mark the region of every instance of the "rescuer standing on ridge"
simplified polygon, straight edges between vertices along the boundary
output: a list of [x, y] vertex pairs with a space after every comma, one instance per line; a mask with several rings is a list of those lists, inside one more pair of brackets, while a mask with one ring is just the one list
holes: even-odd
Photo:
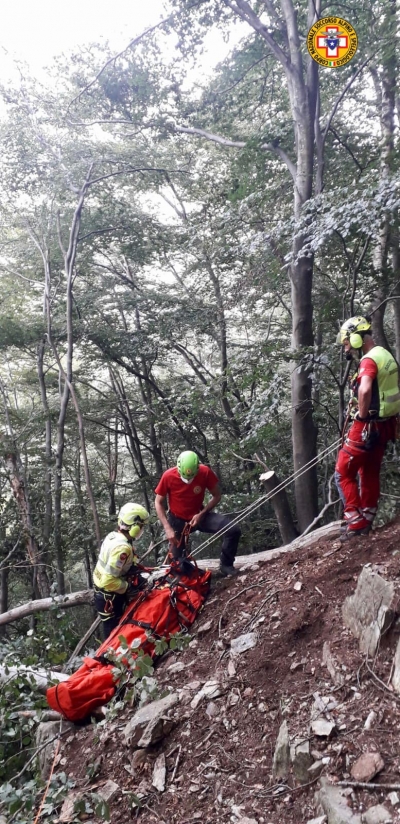
[[[185, 545], [185, 527], [189, 524], [191, 530], [213, 534], [230, 525], [230, 517], [212, 512], [221, 500], [221, 492], [218, 478], [210, 468], [200, 463], [198, 456], [193, 451], [184, 451], [179, 455], [176, 466], [164, 472], [156, 488], [155, 509], [170, 544], [170, 558], [175, 561], [182, 557]], [[225, 576], [232, 576], [238, 573], [233, 566], [241, 533], [238, 525], [234, 525], [223, 534], [220, 561], [220, 572]], [[204, 506], [204, 497], [206, 491], [210, 492], [211, 498]], [[165, 508], [167, 498], [169, 511], [167, 516]]]
[[126, 606], [129, 593], [141, 588], [144, 582], [139, 573], [131, 577], [131, 582], [127, 579], [132, 566], [137, 564], [137, 559], [133, 545], [133, 540], [139, 538], [143, 531], [144, 526], [149, 517], [147, 510], [141, 505], [133, 503], [127, 503], [119, 510], [117, 530], [108, 534], [101, 545], [100, 554], [93, 575], [95, 595], [95, 605], [102, 622], [104, 641], [119, 623]]
[[359, 358], [359, 368], [352, 382], [352, 397], [350, 403], [350, 415], [352, 423], [338, 456], [335, 471], [336, 484], [344, 507], [344, 518], [346, 529], [340, 540], [346, 541], [357, 535], [368, 534], [377, 511], [380, 492], [380, 468], [387, 443], [396, 438], [397, 416], [400, 410], [399, 373], [397, 365], [389, 351], [375, 344], [371, 334], [371, 324], [369, 318], [358, 316], [349, 319], [342, 325], [336, 341], [345, 347], [346, 359]]

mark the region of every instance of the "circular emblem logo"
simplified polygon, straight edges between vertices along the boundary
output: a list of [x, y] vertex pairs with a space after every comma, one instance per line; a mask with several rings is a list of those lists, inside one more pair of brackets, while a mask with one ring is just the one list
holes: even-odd
[[312, 58], [320, 65], [326, 67], [339, 67], [348, 63], [356, 53], [358, 45], [358, 39], [356, 31], [349, 22], [340, 17], [332, 17], [323, 18], [319, 20], [310, 28], [307, 38], [307, 48]]
[[197, 485], [197, 486], [194, 487], [193, 492], [196, 494], [198, 494], [202, 492], [202, 487]]

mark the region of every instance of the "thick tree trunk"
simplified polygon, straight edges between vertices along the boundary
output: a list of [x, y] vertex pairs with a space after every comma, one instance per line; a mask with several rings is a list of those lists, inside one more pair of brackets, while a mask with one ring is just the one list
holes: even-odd
[[[294, 524], [290, 507], [286, 492], [287, 491], [283, 489], [273, 495], [270, 502], [274, 510], [283, 544], [289, 544], [299, 535]], [[281, 483], [274, 471], [268, 471], [260, 475], [260, 479], [263, 483], [268, 493], [273, 492]]]
[[18, 509], [20, 520], [24, 531], [24, 535], [28, 556], [32, 566], [38, 591], [42, 597], [48, 596], [50, 592], [50, 584], [46, 568], [44, 562], [43, 554], [39, 546], [34, 533], [28, 489], [26, 480], [18, 453], [15, 451], [8, 451], [4, 456], [4, 461]]
[[48, 404], [46, 387], [43, 364], [44, 360], [45, 345], [45, 339], [38, 344], [37, 351], [37, 369], [41, 399], [45, 417], [45, 467], [44, 490], [45, 499], [44, 516], [42, 532], [42, 537], [44, 550], [47, 556], [49, 555], [53, 505], [52, 500], [52, 444], [51, 437], [52, 433], [50, 412]]
[[[313, 309], [312, 302], [313, 258], [302, 255], [306, 237], [298, 237], [293, 240], [292, 255], [292, 263], [290, 267], [292, 308], [292, 349], [296, 356], [296, 360], [292, 365], [292, 375], [291, 379], [293, 463], [296, 474], [316, 457], [317, 432], [313, 417], [311, 372], [312, 367], [306, 357], [313, 351]], [[300, 220], [302, 216], [302, 208], [312, 194], [314, 132], [313, 117], [309, 111], [307, 91], [302, 88], [303, 107], [301, 117], [296, 125], [298, 137], [297, 170], [295, 182], [294, 207], [295, 219]], [[316, 465], [295, 480], [296, 513], [301, 533], [316, 516], [318, 512], [318, 490]], [[300, 103], [298, 83], [288, 80], [292, 98]]]

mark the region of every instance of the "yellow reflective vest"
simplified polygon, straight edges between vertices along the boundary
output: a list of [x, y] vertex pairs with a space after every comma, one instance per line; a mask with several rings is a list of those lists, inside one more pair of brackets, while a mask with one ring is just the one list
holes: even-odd
[[137, 564], [137, 559], [134, 548], [129, 540], [120, 532], [115, 531], [108, 534], [101, 545], [100, 554], [93, 575], [93, 580], [96, 587], [111, 592], [122, 594], [126, 592], [129, 583], [124, 579], [133, 564]]
[[[388, 418], [397, 415], [400, 411], [399, 373], [397, 363], [389, 352], [381, 346], [374, 346], [364, 357], [372, 359], [376, 364], [378, 369], [377, 376], [377, 383], [379, 399], [379, 409], [378, 414], [379, 418]], [[361, 358], [360, 365], [363, 359]]]

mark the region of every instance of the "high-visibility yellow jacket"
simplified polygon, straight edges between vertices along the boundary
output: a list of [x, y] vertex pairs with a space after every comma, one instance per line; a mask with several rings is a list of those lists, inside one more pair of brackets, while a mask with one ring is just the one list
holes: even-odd
[[100, 554], [93, 575], [94, 584], [99, 588], [111, 592], [122, 594], [126, 592], [129, 583], [124, 579], [132, 565], [137, 563], [137, 558], [134, 548], [129, 540], [120, 531], [115, 531], [108, 534], [101, 545]]
[[[376, 364], [378, 369], [376, 381], [377, 385], [373, 386], [371, 408], [375, 409], [378, 413], [379, 418], [387, 418], [395, 415], [400, 412], [400, 407], [399, 374], [396, 362], [392, 356], [387, 350], [380, 346], [375, 346], [363, 357], [373, 359]], [[362, 358], [359, 364], [362, 364]]]

